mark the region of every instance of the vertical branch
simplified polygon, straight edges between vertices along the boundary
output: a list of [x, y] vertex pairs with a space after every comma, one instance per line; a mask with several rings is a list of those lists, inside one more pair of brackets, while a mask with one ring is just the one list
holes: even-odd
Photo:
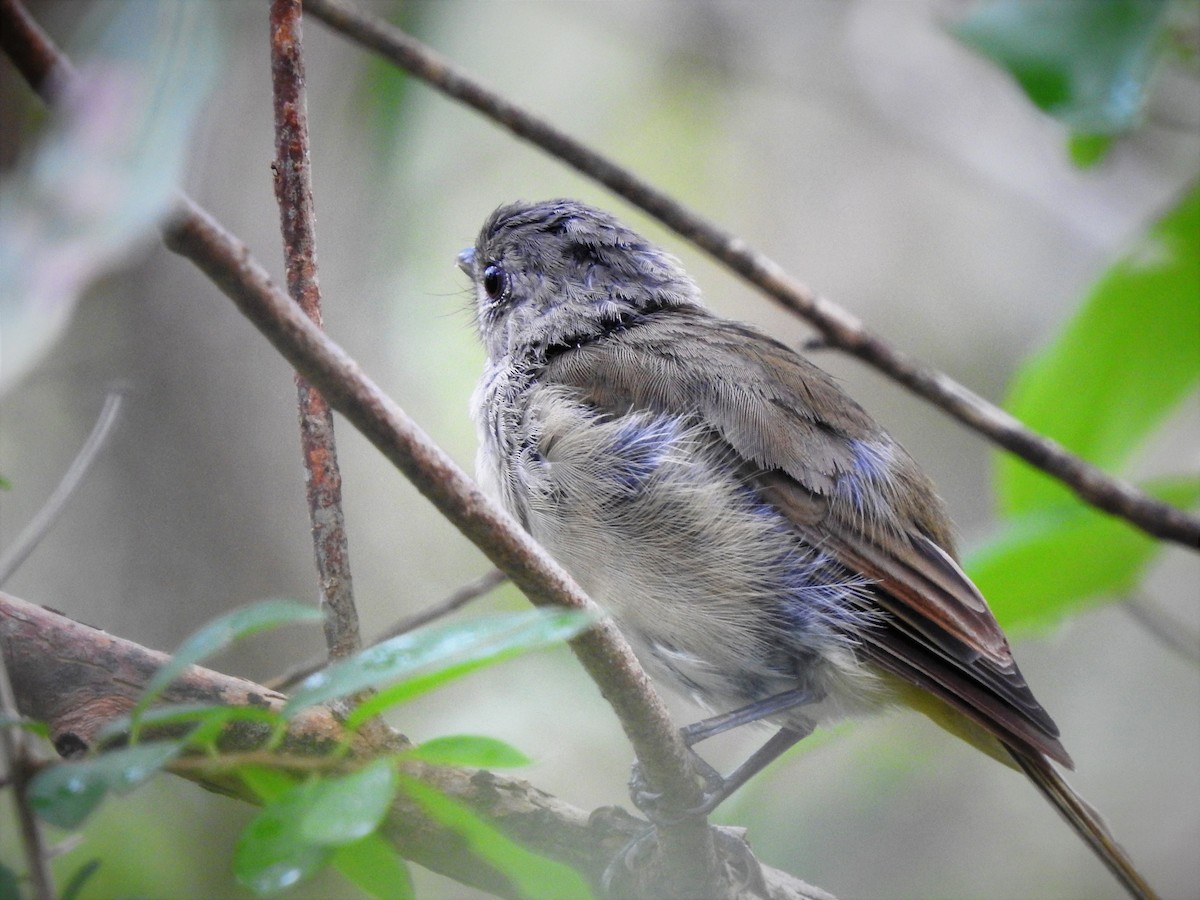
[[[272, 0], [270, 8], [271, 62], [276, 150], [273, 164], [274, 186], [280, 213], [289, 294], [315, 325], [322, 326], [310, 168], [302, 45], [300, 0]], [[331, 660], [347, 656], [361, 646], [358, 618], [354, 603], [341, 496], [341, 477], [337, 459], [332, 412], [325, 398], [297, 372], [300, 435], [306, 475], [306, 491], [325, 622], [326, 643]]]
[[[8, 779], [14, 791], [14, 804], [19, 822], [32, 896], [38, 900], [53, 900], [56, 894], [48, 862], [49, 857], [44, 837], [34, 812], [28, 801], [27, 789], [33, 768], [28, 736], [18, 724], [0, 725], [0, 750], [7, 764]], [[19, 720], [20, 714], [8, 672], [6, 659], [0, 646], [0, 712], [13, 723]]]

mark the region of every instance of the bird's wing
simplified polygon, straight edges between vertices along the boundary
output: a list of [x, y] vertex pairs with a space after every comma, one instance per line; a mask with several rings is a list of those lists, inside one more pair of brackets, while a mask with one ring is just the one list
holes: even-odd
[[885, 614], [876, 626], [856, 634], [863, 657], [903, 680], [929, 692], [1003, 741], [1071, 765], [1054, 723], [1033, 696], [1014, 661], [1008, 643], [982, 596], [953, 559], [946, 521], [933, 487], [912, 461], [829, 376], [781, 344], [745, 326], [719, 319], [699, 309], [649, 315], [620, 333], [561, 350], [548, 361], [542, 379], [578, 390], [581, 399], [609, 416], [647, 409], [704, 423], [737, 454], [761, 496], [786, 516], [804, 539], [872, 582], [871, 598]]

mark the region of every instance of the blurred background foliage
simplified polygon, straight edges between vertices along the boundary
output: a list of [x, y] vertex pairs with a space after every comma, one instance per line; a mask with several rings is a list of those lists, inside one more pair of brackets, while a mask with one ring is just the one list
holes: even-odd
[[[366, 2], [488, 82], [718, 219], [891, 340], [1098, 462], [1178, 503], [1195, 503], [1200, 426], [1197, 172], [1200, 168], [1200, 4], [1149, 0], [822, 2], [486, 3]], [[258, 597], [314, 595], [289, 370], [209, 283], [138, 231], [139, 216], [175, 175], [283, 281], [269, 166], [272, 144], [265, 4], [206, 3], [208, 23], [149, 36], [129, 22], [110, 32], [132, 49], [191, 47], [169, 70], [187, 86], [213, 82], [204, 108], [150, 80], [144, 125], [179, 119], [153, 146], [179, 148], [148, 161], [114, 150], [114, 171], [79, 181], [104, 202], [132, 204], [135, 228], [92, 253], [67, 246], [83, 296], [52, 284], [75, 315], [44, 320], [48, 353], [18, 372], [0, 404], [0, 547], [32, 517], [87, 434], [110, 384], [130, 385], [127, 419], [65, 518], [5, 589], [147, 645], [166, 649], [219, 613]], [[1005, 623], [1024, 636], [1016, 655], [1080, 767], [1074, 779], [1166, 896], [1185, 896], [1200, 882], [1200, 764], [1200, 673], [1114, 601], [1135, 594], [1186, 643], [1200, 633], [1195, 555], [1160, 547], [1097, 514], [860, 365], [823, 352], [822, 363], [918, 457], [938, 482], [958, 522], [970, 565]], [[570, 195], [611, 208], [678, 253], [720, 313], [753, 321], [794, 345], [810, 333], [622, 202], [309, 21], [305, 28], [322, 287], [329, 332], [468, 469], [475, 449], [465, 404], [480, 366], [464, 281], [452, 264], [492, 207], [512, 199]], [[1117, 887], [1030, 787], [913, 716], [893, 716], [835, 728], [800, 748], [722, 807], [721, 819], [746, 825], [762, 858], [843, 896], [1116, 896]], [[564, 649], [514, 660], [408, 705], [395, 723], [416, 740], [466, 731], [506, 739], [536, 760], [526, 777], [580, 807], [624, 802], [629, 750], [604, 702]], [[244, 896], [231, 876], [232, 839], [254, 811], [166, 778], [99, 811], [61, 871], [99, 854], [93, 896]], [[443, 596], [487, 563], [348, 427], [339, 432], [356, 591], [367, 635]], [[0, 154], [6, 199], [36, 183], [37, 146], [53, 145], [56, 125], [4, 61], [0, 67]], [[262, 680], [320, 648], [316, 633], [284, 632], [216, 658], [216, 667]], [[128, 2], [32, 2], [51, 34], [80, 53]], [[727, 768], [763, 735], [723, 738], [709, 758]], [[465, 897], [462, 887], [417, 872], [420, 896]], [[474, 611], [521, 610], [524, 601], [508, 588], [479, 601]], [[345, 883], [321, 878], [294, 896], [338, 896]], [[0, 255], [10, 281], [41, 271]], [[82, 168], [101, 148], [94, 140], [71, 151]], [[4, 861], [17, 859], [8, 828], [0, 836]], [[679, 700], [681, 723], [700, 714]]]

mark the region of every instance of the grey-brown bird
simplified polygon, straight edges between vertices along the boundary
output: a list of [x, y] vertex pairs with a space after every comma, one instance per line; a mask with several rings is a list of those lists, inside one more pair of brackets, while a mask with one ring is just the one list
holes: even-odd
[[1071, 789], [1053, 765], [1073, 766], [1052, 719], [1033, 696], [988, 605], [957, 563], [948, 517], [933, 486], [909, 455], [821, 370], [788, 347], [747, 325], [720, 318], [703, 308], [698, 289], [675, 260], [605, 213], [570, 199], [506, 205], [493, 213], [459, 263], [475, 285], [477, 322], [488, 360], [472, 404], [480, 442], [478, 473], [482, 483], [612, 616], [648, 670], [720, 715], [683, 730], [689, 745], [733, 726], [762, 719], [779, 727], [775, 736], [726, 780], [713, 779], [706, 811], [824, 720], [896, 705], [909, 705], [1003, 763], [1023, 771], [1135, 897], [1154, 894], [1094, 810]]

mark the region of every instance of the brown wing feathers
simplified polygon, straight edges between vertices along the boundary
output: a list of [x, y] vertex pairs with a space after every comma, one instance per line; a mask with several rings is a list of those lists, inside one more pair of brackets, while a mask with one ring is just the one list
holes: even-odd
[[[680, 416], [701, 396], [704, 409], [695, 409], [757, 473], [763, 495], [793, 521], [801, 535], [875, 583], [874, 597], [887, 616], [881, 628], [863, 636], [862, 653], [883, 669], [930, 692], [1009, 744], [1071, 765], [1051, 718], [1033, 697], [1012, 658], [1008, 644], [982, 597], [940, 544], [950, 545], [941, 517], [928, 511], [938, 503], [920, 473], [899, 480], [914, 496], [899, 498], [913, 514], [904, 533], [879, 533], [872, 541], [832, 507], [837, 481], [853, 472], [856, 462], [851, 441], [878, 439], [879, 427], [824, 374], [782, 345], [755, 335], [747, 342], [744, 327], [702, 312], [674, 310], [659, 321], [649, 321], [624, 333], [620, 342], [597, 341], [559, 355], [546, 367], [545, 380], [577, 387], [599, 409], [619, 415], [634, 409], [652, 409]], [[710, 330], [703, 359], [681, 354], [680, 347], [697, 346], [672, 339], [680, 327]], [[747, 347], [758, 365], [747, 370]]]

